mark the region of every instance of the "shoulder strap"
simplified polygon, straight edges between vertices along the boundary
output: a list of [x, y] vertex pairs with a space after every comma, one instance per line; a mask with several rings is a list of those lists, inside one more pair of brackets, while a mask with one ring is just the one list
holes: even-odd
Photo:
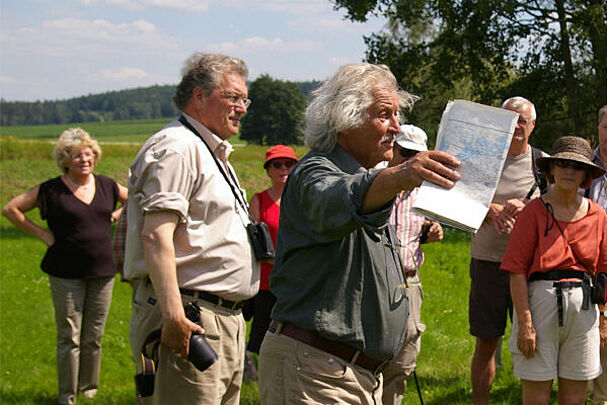
[[530, 199], [538, 186], [540, 189], [540, 194], [542, 195], [546, 193], [548, 186], [547, 178], [543, 172], [538, 168], [535, 161], [543, 155], [540, 149], [534, 146], [530, 145], [532, 152], [532, 169], [535, 180], [535, 183], [527, 194], [526, 199]]
[[236, 199], [247, 214], [249, 213], [248, 206], [244, 197], [241, 192], [237, 193], [234, 186], [237, 183], [231, 171], [227, 170], [229, 174], [232, 179], [233, 183], [229, 181], [228, 177], [225, 172], [221, 164], [208, 144], [204, 139], [200, 133], [191, 125], [182, 114], [179, 119], [180, 122], [202, 141], [209, 151], [222, 175], [230, 187], [231, 190]]
[[[572, 246], [569, 243], [568, 239], [565, 237], [564, 232], [554, 215], [553, 210], [551, 204], [544, 201], [541, 196], [539, 197], [547, 212], [552, 216], [553, 222], [559, 230], [563, 238], [569, 247], [575, 259], [579, 264], [583, 266], [586, 271], [591, 275], [594, 273], [580, 260]], [[546, 236], [549, 229], [550, 228], [546, 227], [545, 234], [544, 236]]]

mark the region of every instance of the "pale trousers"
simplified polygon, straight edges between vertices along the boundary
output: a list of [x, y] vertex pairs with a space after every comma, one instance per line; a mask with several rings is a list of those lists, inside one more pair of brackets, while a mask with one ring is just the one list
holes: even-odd
[[267, 332], [260, 349], [258, 375], [260, 399], [260, 403], [264, 405], [299, 404], [347, 404], [376, 405], [381, 404], [382, 380], [381, 374], [374, 377], [372, 372], [358, 366], [353, 365], [345, 360], [281, 334]]
[[51, 292], [55, 313], [55, 319], [57, 330], [57, 362], [59, 395], [58, 403], [64, 405], [71, 405], [75, 403], [77, 394], [82, 393], [87, 397], [92, 398], [96, 393], [98, 386], [101, 362], [101, 345], [105, 324], [110, 308], [114, 277], [103, 277], [88, 279], [71, 279], [49, 276]]
[[[205, 338], [218, 356], [218, 360], [202, 373], [187, 359], [181, 358], [173, 350], [160, 345], [158, 353], [158, 362], [153, 396], [138, 399], [138, 404], [169, 405], [239, 405], [244, 366], [246, 327], [241, 310], [233, 311], [200, 299], [182, 295], [183, 305], [195, 300], [201, 308], [200, 315], [200, 323], [205, 331]], [[137, 366], [137, 373], [141, 372], [141, 348], [148, 335], [162, 326], [162, 318], [159, 306], [156, 302], [153, 287], [149, 281], [140, 281], [135, 286], [132, 315], [129, 332], [133, 358]]]
[[407, 380], [415, 370], [416, 366], [416, 359], [420, 351], [422, 333], [425, 329], [425, 325], [421, 323], [420, 316], [421, 307], [423, 299], [423, 293], [419, 277], [415, 276], [406, 280], [412, 286], [407, 289], [409, 301], [409, 315], [407, 321], [407, 329], [403, 345], [399, 351], [382, 372], [383, 380], [383, 390], [382, 401], [384, 405], [400, 405], [403, 399]]

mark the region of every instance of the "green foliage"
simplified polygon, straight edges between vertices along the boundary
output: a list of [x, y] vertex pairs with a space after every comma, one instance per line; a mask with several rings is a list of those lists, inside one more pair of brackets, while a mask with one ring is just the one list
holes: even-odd
[[358, 21], [364, 21], [372, 14], [383, 14], [389, 18], [387, 28], [366, 38], [368, 62], [388, 64], [395, 73], [403, 88], [422, 95], [423, 99], [411, 115], [411, 121], [431, 131], [440, 121], [440, 113], [449, 98], [462, 98], [491, 105], [499, 105], [502, 100], [514, 95], [521, 95], [533, 101], [539, 114], [531, 142], [548, 151], [556, 137], [575, 134], [589, 138], [596, 134], [596, 113], [607, 101], [607, 12], [604, 1], [590, 0], [560, 0], [537, 2], [510, 0], [463, 1], [447, 0], [428, 2], [417, 0], [334, 0], [335, 7], [345, 9], [349, 18]]
[[273, 79], [267, 75], [263, 75], [249, 84], [249, 96], [253, 101], [243, 119], [241, 133], [241, 139], [263, 145], [288, 144], [301, 144], [303, 137], [301, 130], [301, 123], [306, 103], [306, 97], [302, 95], [296, 83]]
[[67, 100], [26, 102], [12, 102], [0, 101], [0, 108], [2, 112], [0, 119], [0, 126], [19, 125], [61, 124], [77, 122], [103, 122], [117, 120], [164, 118], [177, 116], [178, 112], [172, 101], [175, 86], [167, 85], [108, 92], [100, 94], [84, 96]]

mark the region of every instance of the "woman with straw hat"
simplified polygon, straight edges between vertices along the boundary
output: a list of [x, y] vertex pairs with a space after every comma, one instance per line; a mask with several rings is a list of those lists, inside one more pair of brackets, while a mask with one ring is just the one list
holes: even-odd
[[538, 158], [536, 162], [552, 185], [545, 195], [530, 202], [519, 215], [512, 233], [501, 268], [510, 273], [511, 292], [515, 309], [512, 333], [509, 346], [512, 356], [515, 377], [522, 379], [523, 404], [549, 404], [553, 378], [558, 378], [558, 404], [584, 404], [587, 381], [600, 375], [599, 348], [607, 342], [607, 324], [603, 318], [599, 323], [599, 309], [603, 315], [604, 306], [589, 303], [588, 277], [598, 272], [607, 272], [607, 214], [600, 206], [579, 194], [579, 188], [588, 188], [593, 179], [605, 173], [589, 159], [592, 151], [587, 141], [578, 137], [567, 136], [558, 139], [553, 146], [552, 156]]

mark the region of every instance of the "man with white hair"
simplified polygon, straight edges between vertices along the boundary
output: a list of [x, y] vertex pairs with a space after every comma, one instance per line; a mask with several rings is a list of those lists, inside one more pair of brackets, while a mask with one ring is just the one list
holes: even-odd
[[402, 190], [410, 190], [426, 180], [449, 189], [460, 176], [456, 171], [460, 161], [447, 153], [436, 151], [422, 152], [407, 163], [383, 169], [373, 168], [378, 162], [391, 159], [394, 137], [399, 133], [400, 106], [411, 106], [416, 98], [398, 88], [396, 79], [387, 67], [363, 63], [343, 66], [315, 92], [306, 112], [305, 140], [311, 151], [293, 169], [283, 192], [276, 261], [270, 278], [270, 287], [277, 300], [272, 313], [273, 320], [261, 346], [259, 362], [259, 386], [262, 404], [342, 403], [378, 404], [381, 400], [381, 372], [386, 363], [401, 348], [404, 337], [408, 307], [404, 276], [397, 250], [398, 241], [388, 222], [395, 196]]
[[499, 269], [510, 235], [518, 214], [529, 200], [538, 196], [545, 185], [535, 167], [534, 160], [543, 153], [529, 145], [529, 138], [535, 126], [536, 114], [534, 105], [528, 100], [522, 97], [513, 97], [503, 101], [502, 108], [516, 112], [519, 116], [500, 179], [488, 212], [481, 226], [476, 233], [472, 234], [470, 271], [471, 285], [469, 300], [469, 313], [470, 333], [477, 338], [471, 368], [473, 399], [475, 405], [488, 404], [490, 391], [495, 375], [495, 355], [498, 343], [504, 335], [508, 313], [512, 314], [512, 303], [509, 286], [509, 276]]
[[[382, 372], [383, 378], [383, 392], [382, 401], [383, 405], [401, 405], [407, 381], [414, 372], [416, 367], [416, 359], [419, 354], [421, 346], [421, 335], [425, 329], [425, 325], [421, 321], [421, 308], [423, 297], [421, 278], [419, 271], [424, 261], [424, 255], [420, 244], [440, 241], [443, 237], [443, 230], [440, 224], [412, 211], [413, 206], [419, 187], [412, 190], [403, 190], [397, 195], [389, 222], [394, 228], [399, 241], [399, 247], [400, 255], [403, 261], [403, 269], [406, 280], [409, 303], [409, 315], [407, 321], [407, 329], [403, 345], [399, 351]], [[427, 150], [427, 135], [422, 129], [413, 125], [401, 125], [401, 131], [395, 138], [393, 149], [393, 156], [389, 163], [390, 167], [399, 165], [413, 158], [419, 153]]]

